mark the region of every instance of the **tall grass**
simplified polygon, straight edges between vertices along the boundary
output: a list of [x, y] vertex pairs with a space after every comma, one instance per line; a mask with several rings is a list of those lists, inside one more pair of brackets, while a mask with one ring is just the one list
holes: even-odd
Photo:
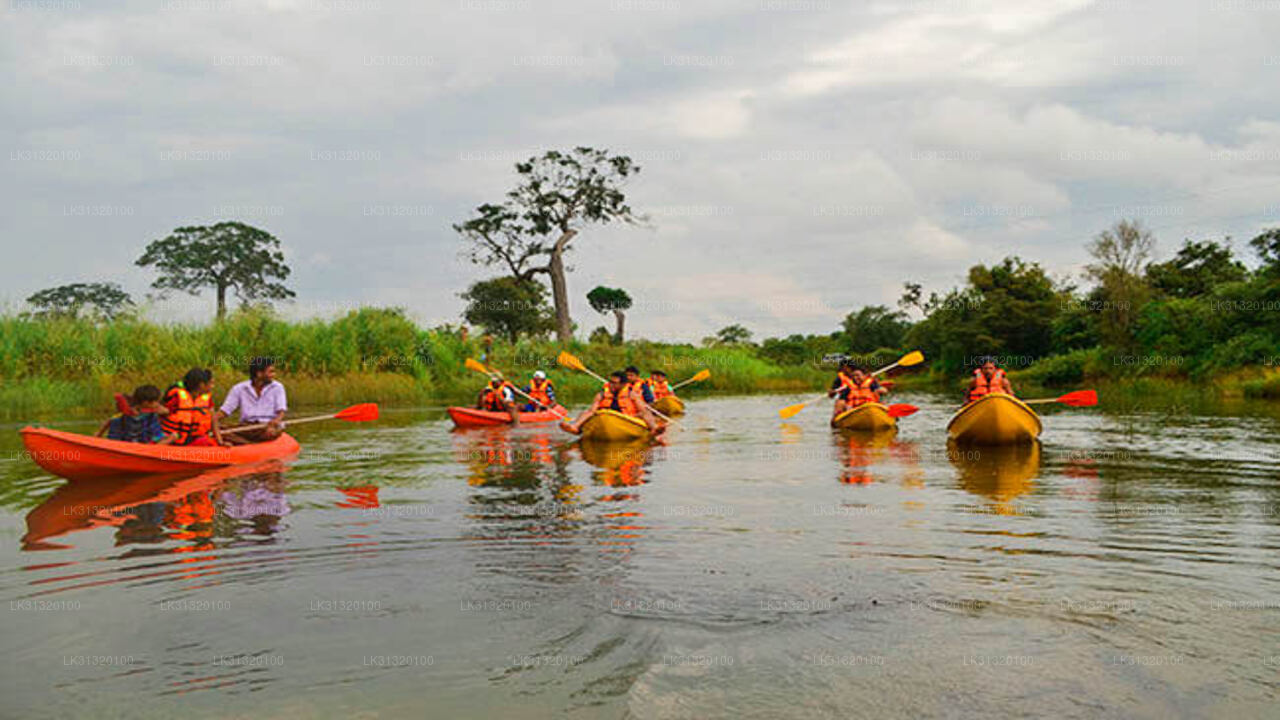
[[[336, 319], [287, 322], [261, 312], [237, 312], [223, 322], [204, 326], [158, 324], [131, 319], [108, 323], [69, 319], [36, 320], [12, 316], [0, 317], [0, 412], [9, 417], [31, 417], [78, 411], [107, 412], [113, 395], [146, 382], [165, 388], [194, 366], [213, 369], [218, 396], [245, 376], [249, 359], [262, 355], [274, 357], [293, 406], [335, 405], [372, 399], [394, 406], [469, 402], [485, 379], [464, 367], [466, 357], [481, 358], [521, 383], [536, 369], [549, 372], [565, 402], [584, 402], [599, 388], [599, 381], [556, 365], [557, 343], [525, 340], [513, 345], [499, 341], [489, 346], [449, 328], [421, 329], [397, 309], [363, 308]], [[781, 366], [760, 358], [750, 347], [700, 348], [637, 341], [623, 345], [576, 343], [569, 348], [601, 376], [633, 364], [645, 372], [663, 369], [675, 383], [705, 367], [712, 371], [711, 380], [685, 388], [681, 394], [805, 391], [823, 386], [831, 372], [813, 365]]]

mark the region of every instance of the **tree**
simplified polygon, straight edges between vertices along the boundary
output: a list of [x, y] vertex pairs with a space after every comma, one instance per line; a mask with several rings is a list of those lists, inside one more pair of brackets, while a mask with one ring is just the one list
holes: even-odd
[[712, 343], [720, 345], [734, 345], [749, 344], [753, 333], [740, 324], [733, 324], [720, 329], [712, 339]]
[[546, 289], [540, 283], [532, 282], [522, 283], [509, 276], [474, 282], [460, 297], [468, 302], [462, 316], [468, 323], [482, 327], [487, 333], [504, 336], [514, 343], [522, 333], [536, 336], [541, 335], [552, 327], [552, 320], [546, 302]]
[[224, 222], [208, 227], [201, 226], [177, 228], [168, 237], [151, 242], [136, 263], [140, 267], [154, 266], [161, 274], [151, 285], [163, 294], [172, 289], [195, 295], [203, 288], [212, 287], [216, 292], [218, 321], [226, 316], [226, 292], [231, 288], [244, 303], [288, 299], [296, 295], [281, 282], [289, 276], [291, 270], [285, 263], [279, 240], [267, 232], [239, 222]]
[[863, 307], [860, 311], [848, 313], [842, 324], [844, 332], [848, 339], [850, 350], [856, 353], [873, 351], [882, 348], [899, 348], [904, 335], [909, 326], [905, 314], [899, 311], [891, 311], [888, 307], [881, 305]]
[[1112, 347], [1123, 349], [1133, 349], [1136, 320], [1140, 309], [1150, 296], [1150, 288], [1141, 272], [1151, 255], [1155, 244], [1154, 236], [1137, 221], [1122, 220], [1113, 227], [1101, 233], [1086, 246], [1096, 262], [1086, 266], [1085, 275], [1097, 282], [1102, 292], [1103, 302], [1100, 312], [1100, 332], [1103, 342]]
[[1196, 242], [1187, 239], [1174, 258], [1163, 263], [1147, 264], [1146, 277], [1152, 288], [1170, 297], [1179, 298], [1193, 298], [1209, 294], [1214, 288], [1224, 283], [1241, 281], [1247, 277], [1248, 271], [1244, 264], [1236, 260], [1229, 245], [1210, 241]]
[[614, 336], [605, 326], [599, 326], [590, 333], [589, 339], [589, 343], [610, 344], [614, 341]]
[[[629, 157], [587, 147], [579, 147], [567, 152], [551, 151], [515, 165], [520, 180], [502, 205], [485, 204], [477, 208], [477, 217], [455, 227], [471, 245], [467, 253], [474, 263], [488, 265], [504, 263], [517, 281], [526, 282], [539, 272], [549, 275], [555, 308], [557, 337], [562, 344], [572, 341], [573, 324], [570, 316], [564, 256], [574, 239], [587, 224], [606, 224], [613, 221], [633, 223], [641, 219], [632, 212], [621, 189], [625, 179], [641, 170]], [[545, 265], [533, 265], [534, 260], [544, 256]]]
[[1271, 228], [1258, 235], [1250, 241], [1250, 245], [1255, 249], [1263, 263], [1261, 270], [1262, 274], [1280, 280], [1280, 228]]
[[620, 289], [597, 286], [586, 295], [591, 307], [601, 314], [612, 312], [615, 316], [616, 322], [615, 343], [622, 344], [624, 340], [624, 333], [625, 311], [632, 306], [632, 299], [624, 290]]
[[59, 316], [63, 317], [78, 318], [85, 307], [90, 307], [95, 315], [109, 321], [113, 320], [134, 308], [134, 304], [129, 294], [116, 283], [75, 283], [47, 289], [36, 292], [27, 298], [26, 302], [35, 308], [33, 316], [43, 318]]

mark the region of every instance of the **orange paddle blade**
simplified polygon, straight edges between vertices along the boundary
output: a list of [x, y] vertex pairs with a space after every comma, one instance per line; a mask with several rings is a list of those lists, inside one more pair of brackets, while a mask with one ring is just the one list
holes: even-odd
[[920, 409], [918, 407], [908, 404], [893, 404], [888, 407], [888, 412], [891, 417], [898, 418], [906, 417], [915, 413]]
[[471, 358], [467, 358], [464, 363], [466, 368], [474, 371], [489, 374], [490, 371], [481, 363]]
[[581, 361], [575, 356], [563, 350], [557, 357], [557, 362], [561, 365], [576, 370], [585, 371], [585, 367]]
[[1099, 400], [1095, 390], [1083, 390], [1069, 393], [1062, 396], [1057, 399], [1059, 402], [1076, 407], [1082, 407], [1095, 406]]
[[707, 369], [703, 369], [687, 380], [686, 382], [699, 382], [707, 379], [711, 377], [711, 372]]
[[376, 420], [379, 416], [379, 409], [377, 404], [371, 403], [365, 403], [351, 406], [335, 414], [333, 418], [353, 422], [362, 422]]

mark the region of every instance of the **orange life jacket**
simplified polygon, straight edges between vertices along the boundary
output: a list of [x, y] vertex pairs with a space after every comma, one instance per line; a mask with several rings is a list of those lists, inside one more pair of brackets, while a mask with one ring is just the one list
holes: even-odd
[[652, 389], [654, 400], [674, 394], [670, 387], [668, 381], [664, 380], [659, 380], [651, 377], [647, 381]]
[[169, 414], [161, 418], [161, 426], [166, 434], [177, 433], [175, 444], [186, 445], [211, 433], [213, 420], [213, 406], [210, 394], [206, 393], [194, 398], [184, 387], [174, 386], [166, 393], [165, 404], [170, 410]]
[[614, 410], [630, 416], [640, 416], [639, 406], [634, 402], [633, 394], [636, 390], [635, 386], [627, 383], [616, 396], [607, 383], [602, 390], [602, 397], [599, 408]]
[[531, 378], [529, 385], [529, 395], [537, 402], [548, 407], [554, 405], [547, 391], [553, 387], [549, 379], [545, 379]]
[[851, 407], [860, 405], [869, 402], [879, 402], [879, 395], [871, 389], [874, 378], [867, 375], [860, 384], [841, 372], [837, 375], [843, 387], [847, 389], [846, 403]]
[[989, 382], [980, 368], [974, 370], [975, 382], [975, 386], [969, 391], [969, 399], [973, 400], [994, 392], [1003, 392], [1003, 381], [1005, 378], [1005, 374], [1003, 370], [997, 369]]
[[506, 411], [506, 401], [502, 390], [505, 388], [514, 388], [512, 384], [506, 381], [503, 381], [496, 389], [491, 383], [486, 386], [482, 402], [485, 410], [498, 412], [497, 411]]

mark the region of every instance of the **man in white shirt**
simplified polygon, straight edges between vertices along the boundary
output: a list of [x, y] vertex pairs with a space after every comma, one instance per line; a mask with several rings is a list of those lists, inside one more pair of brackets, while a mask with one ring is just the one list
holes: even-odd
[[287, 396], [283, 385], [275, 379], [275, 368], [273, 359], [265, 357], [254, 357], [249, 364], [249, 380], [243, 381], [232, 387], [218, 413], [220, 421], [239, 411], [239, 425], [249, 425], [267, 423], [267, 427], [238, 433], [228, 433], [232, 428], [221, 426], [225, 440], [231, 444], [244, 444], [271, 440], [279, 436], [284, 430], [284, 417], [287, 410]]

